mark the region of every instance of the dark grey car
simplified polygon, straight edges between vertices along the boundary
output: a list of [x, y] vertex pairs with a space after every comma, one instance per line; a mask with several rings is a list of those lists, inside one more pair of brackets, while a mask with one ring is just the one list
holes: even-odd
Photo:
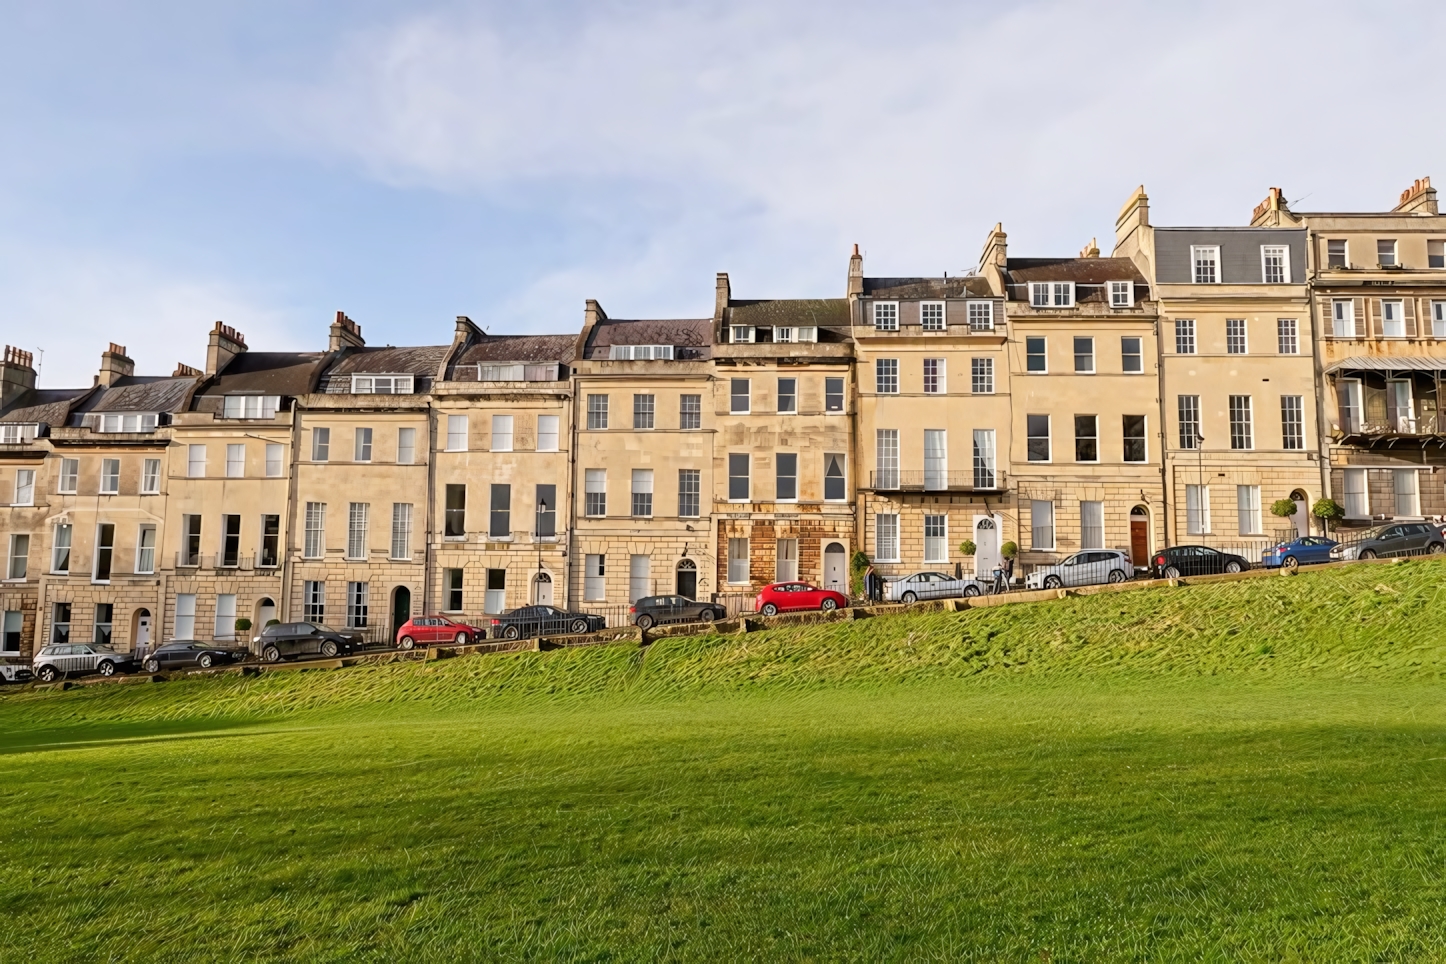
[[288, 658], [313, 655], [329, 658], [349, 654], [364, 647], [364, 639], [360, 633], [339, 631], [320, 624], [302, 622], [298, 623], [284, 623], [268, 626], [252, 643], [263, 662], [273, 663]]
[[726, 617], [726, 609], [720, 604], [698, 601], [679, 595], [643, 597], [631, 606], [632, 622], [644, 630], [656, 624], [721, 620]]
[[1331, 550], [1331, 558], [1339, 560], [1371, 559], [1427, 553], [1436, 554], [1446, 551], [1446, 540], [1438, 527], [1425, 523], [1391, 523], [1371, 531], [1352, 543], [1339, 545]]

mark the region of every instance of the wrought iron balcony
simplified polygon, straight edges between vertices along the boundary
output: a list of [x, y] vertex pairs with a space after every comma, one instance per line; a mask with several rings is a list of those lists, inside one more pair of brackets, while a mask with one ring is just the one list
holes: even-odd
[[875, 491], [931, 492], [997, 492], [1006, 488], [1005, 473], [996, 470], [992, 472], [969, 470], [938, 471], [934, 470], [876, 470], [870, 472], [867, 489]]

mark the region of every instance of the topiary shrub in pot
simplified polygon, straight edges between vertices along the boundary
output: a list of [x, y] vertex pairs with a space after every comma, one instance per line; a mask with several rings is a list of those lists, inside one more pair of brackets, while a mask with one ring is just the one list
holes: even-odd
[[1321, 520], [1328, 534], [1331, 530], [1331, 523], [1344, 518], [1344, 508], [1334, 500], [1329, 498], [1323, 498], [1316, 501], [1311, 510], [1312, 515]]

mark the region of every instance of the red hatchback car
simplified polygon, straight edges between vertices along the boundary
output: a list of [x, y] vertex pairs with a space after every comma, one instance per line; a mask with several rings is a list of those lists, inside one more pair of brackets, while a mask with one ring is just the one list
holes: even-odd
[[409, 620], [397, 631], [396, 644], [399, 649], [409, 650], [418, 645], [428, 645], [442, 643], [462, 644], [487, 638], [485, 630], [462, 623], [455, 622], [445, 617], [433, 615], [415, 617]]
[[755, 599], [755, 610], [764, 615], [770, 616], [781, 612], [793, 610], [821, 610], [826, 611], [848, 606], [848, 599], [842, 594], [832, 590], [821, 589], [806, 583], [794, 581], [773, 584], [763, 588]]

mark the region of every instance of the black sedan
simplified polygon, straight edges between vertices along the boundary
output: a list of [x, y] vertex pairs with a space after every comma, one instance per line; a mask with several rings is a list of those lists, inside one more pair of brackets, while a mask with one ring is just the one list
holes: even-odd
[[218, 647], [201, 642], [184, 640], [167, 643], [148, 654], [143, 663], [144, 670], [151, 673], [184, 668], [206, 668], [243, 661], [247, 654], [243, 651]]
[[656, 624], [675, 622], [688, 622], [721, 620], [727, 616], [723, 605], [696, 601], [681, 595], [642, 597], [631, 607], [632, 623], [645, 630]]
[[362, 634], [342, 632], [320, 624], [305, 622], [293, 623], [280, 623], [266, 627], [260, 636], [254, 638], [253, 642], [263, 662], [274, 663], [286, 658], [315, 655], [330, 658], [358, 651], [365, 647]]
[[603, 617], [595, 614], [563, 611], [547, 605], [535, 605], [518, 608], [492, 619], [492, 636], [510, 639], [551, 635], [580, 634], [599, 631], [605, 628], [606, 622]]
[[1243, 557], [1204, 546], [1187, 545], [1168, 548], [1156, 553], [1152, 560], [1154, 573], [1157, 578], [1176, 578], [1184, 576], [1243, 572], [1251, 567], [1251, 563]]

